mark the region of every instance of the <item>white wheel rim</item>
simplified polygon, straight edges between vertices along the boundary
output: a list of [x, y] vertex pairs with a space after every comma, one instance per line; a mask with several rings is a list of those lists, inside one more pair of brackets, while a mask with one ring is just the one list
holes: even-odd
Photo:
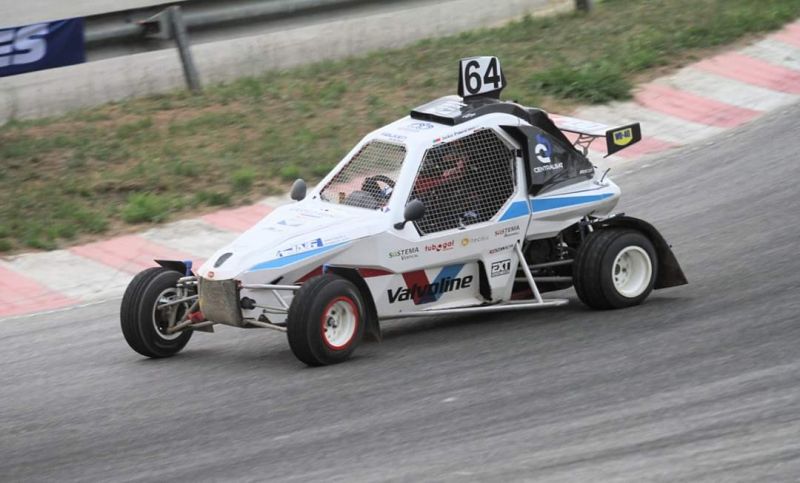
[[157, 298], [153, 308], [152, 321], [154, 327], [157, 335], [164, 340], [174, 340], [181, 336], [182, 332], [176, 332], [171, 334], [165, 331], [167, 328], [176, 325], [185, 314], [187, 308], [186, 304], [176, 304], [159, 309], [158, 306], [171, 302], [177, 299], [178, 295], [175, 288], [170, 287], [161, 292]]
[[347, 348], [350, 344], [357, 329], [358, 321], [358, 314], [356, 306], [349, 298], [339, 297], [329, 304], [322, 316], [322, 336], [323, 340], [328, 347], [334, 350], [342, 350]]
[[644, 249], [638, 246], [628, 246], [618, 253], [612, 265], [612, 278], [615, 288], [620, 295], [629, 298], [634, 298], [640, 295], [646, 290], [650, 283], [652, 275], [652, 263], [649, 255]]

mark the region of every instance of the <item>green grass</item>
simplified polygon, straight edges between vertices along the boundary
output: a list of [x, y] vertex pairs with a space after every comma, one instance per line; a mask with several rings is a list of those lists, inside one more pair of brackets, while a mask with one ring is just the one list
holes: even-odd
[[247, 166], [238, 169], [232, 173], [231, 180], [232, 188], [238, 192], [245, 192], [249, 191], [253, 184], [256, 176], [255, 170], [251, 167]]
[[231, 193], [211, 191], [199, 191], [195, 193], [194, 198], [197, 204], [211, 206], [226, 206], [230, 205], [232, 201]]
[[408, 112], [410, 108], [455, 91], [457, 59], [475, 54], [499, 56], [510, 84], [503, 97], [562, 112], [579, 103], [598, 103], [628, 98], [635, 83], [749, 35], [770, 31], [800, 16], [800, 0], [604, 0], [591, 15], [571, 13], [545, 18], [528, 17], [499, 28], [477, 30], [446, 38], [425, 40], [403, 49], [379, 52], [343, 61], [330, 61], [207, 87], [201, 96], [181, 91], [74, 112], [61, 117], [7, 123], [0, 132], [0, 253], [34, 248], [49, 249], [84, 240], [86, 235], [136, 229], [141, 224], [159, 223], [190, 211], [234, 205], [286, 190], [289, 182], [300, 176], [312, 181], [324, 175], [365, 133]]
[[126, 223], [160, 222], [165, 220], [172, 206], [172, 200], [168, 197], [153, 193], [135, 193], [130, 196], [127, 203], [121, 213], [122, 218]]
[[572, 67], [564, 65], [535, 73], [530, 77], [529, 82], [540, 90], [562, 98], [578, 99], [591, 103], [603, 103], [629, 97], [632, 84], [618, 65], [608, 62], [588, 62], [582, 65]]

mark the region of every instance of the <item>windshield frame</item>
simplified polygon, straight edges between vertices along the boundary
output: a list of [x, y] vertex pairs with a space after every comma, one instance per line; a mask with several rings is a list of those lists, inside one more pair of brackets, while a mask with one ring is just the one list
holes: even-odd
[[[332, 205], [345, 206], [366, 209], [372, 211], [387, 211], [390, 204], [396, 197], [397, 188], [401, 183], [402, 174], [410, 153], [409, 146], [402, 142], [373, 137], [368, 137], [356, 146], [319, 184], [315, 198]], [[368, 178], [377, 178], [378, 183], [370, 182], [365, 192], [364, 183]], [[343, 187], [349, 185], [350, 191], [336, 189], [337, 184]], [[359, 163], [362, 159], [368, 164], [364, 166], [353, 163]], [[394, 185], [388, 183], [380, 177], [387, 177]], [[370, 152], [371, 148], [379, 150], [374, 153]], [[375, 168], [371, 167], [368, 163], [375, 163]], [[331, 200], [331, 195], [338, 197]], [[348, 173], [348, 169], [355, 172]], [[354, 182], [357, 188], [353, 187]]]

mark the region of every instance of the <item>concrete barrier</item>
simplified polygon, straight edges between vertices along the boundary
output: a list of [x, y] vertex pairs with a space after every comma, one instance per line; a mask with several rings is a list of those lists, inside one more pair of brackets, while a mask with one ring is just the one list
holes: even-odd
[[[259, 75], [270, 70], [287, 68], [327, 59], [338, 59], [382, 48], [395, 48], [423, 38], [447, 35], [470, 29], [492, 25], [529, 13], [547, 13], [553, 10], [572, 8], [571, 0], [450, 0], [433, 4], [424, 0], [391, 4], [363, 15], [253, 36], [194, 45], [192, 51], [202, 79], [205, 83], [231, 80], [243, 76]], [[181, 88], [185, 85], [177, 50], [170, 49], [101, 60], [94, 62], [0, 79], [0, 121], [57, 115], [72, 110], [149, 94], [162, 93]], [[465, 45], [464, 55], [477, 54]]]
[[[0, 29], [10, 27], [48, 21], [104, 14], [111, 12], [144, 8], [167, 3], [165, 0], [34, 0], [21, 1], [6, 0], [0, 6]], [[190, 0], [174, 0], [168, 3], [185, 3]]]

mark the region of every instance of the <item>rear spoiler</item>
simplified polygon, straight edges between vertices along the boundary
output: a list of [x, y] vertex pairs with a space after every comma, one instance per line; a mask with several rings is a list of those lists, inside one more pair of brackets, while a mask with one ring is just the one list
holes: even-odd
[[614, 154], [642, 140], [641, 128], [640, 123], [636, 123], [615, 127], [611, 127], [600, 123], [554, 114], [549, 115], [556, 127], [563, 131], [578, 134], [580, 138], [574, 143], [578, 145], [587, 141], [590, 143], [596, 138], [602, 137], [606, 138], [607, 156]]

